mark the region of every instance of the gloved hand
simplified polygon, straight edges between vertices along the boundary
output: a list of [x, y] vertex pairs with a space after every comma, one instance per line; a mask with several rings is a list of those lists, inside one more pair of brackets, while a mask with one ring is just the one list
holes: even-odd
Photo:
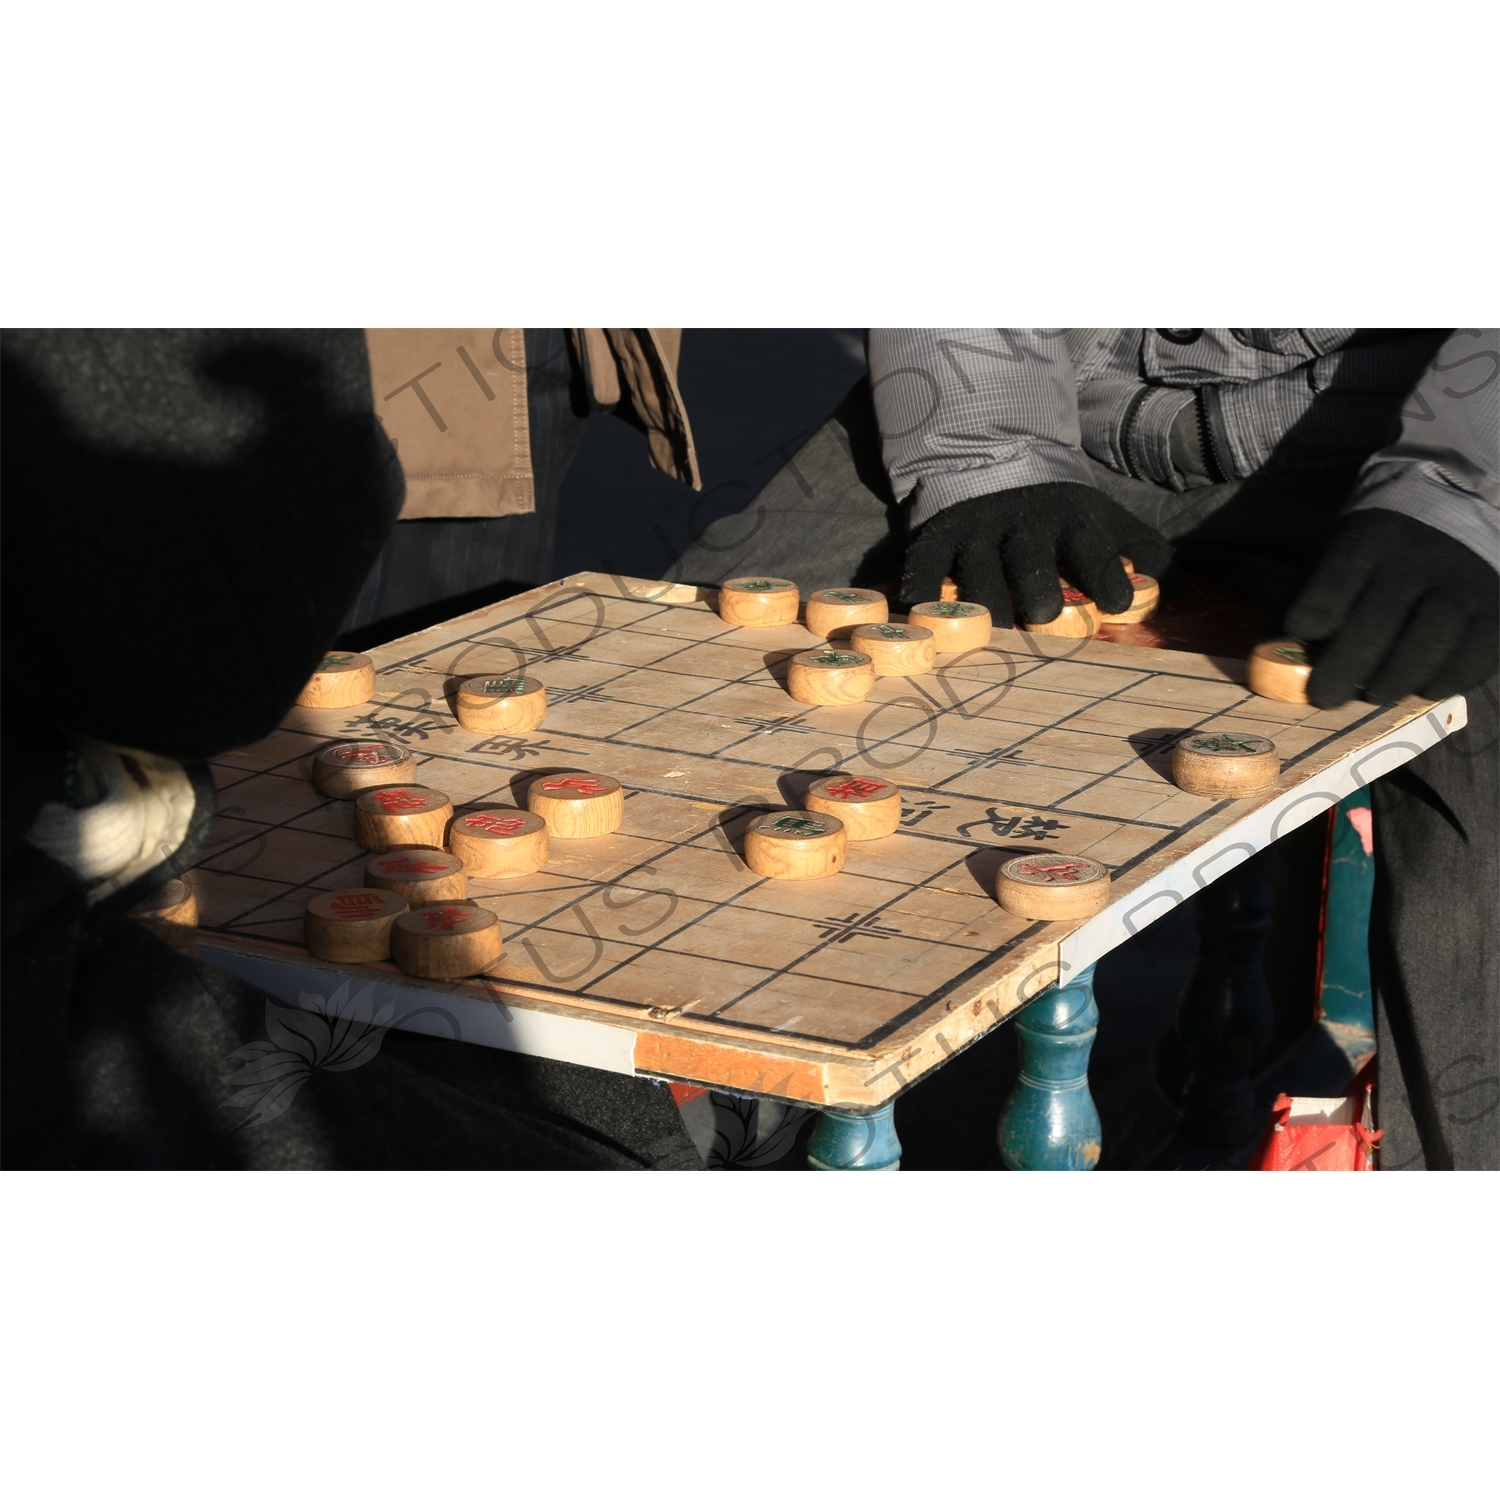
[[1055, 619], [1063, 607], [1060, 572], [1110, 614], [1129, 609], [1134, 593], [1119, 558], [1126, 554], [1139, 572], [1158, 577], [1171, 559], [1171, 544], [1157, 531], [1090, 486], [1055, 481], [984, 495], [947, 507], [922, 525], [908, 544], [901, 595], [909, 604], [937, 600], [945, 574], [954, 578], [965, 597], [988, 607], [997, 626], [1010, 626], [1014, 621], [1006, 581], [1015, 589], [1024, 619], [1037, 624]]
[[1437, 529], [1396, 511], [1369, 509], [1354, 512], [1341, 522], [1318, 568], [1286, 615], [1287, 632], [1322, 647], [1310, 653], [1315, 666], [1308, 683], [1309, 700], [1319, 708], [1338, 707], [1362, 691], [1369, 700], [1386, 706], [1413, 692], [1433, 701], [1470, 688], [1492, 675], [1500, 664], [1500, 574], [1467, 546]]

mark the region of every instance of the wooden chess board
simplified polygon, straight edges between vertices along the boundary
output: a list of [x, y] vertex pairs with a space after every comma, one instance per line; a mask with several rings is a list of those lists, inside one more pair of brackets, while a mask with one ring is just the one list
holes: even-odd
[[[711, 590], [582, 573], [370, 651], [378, 669], [376, 701], [353, 709], [293, 709], [273, 735], [215, 762], [221, 812], [195, 872], [202, 955], [291, 1000], [324, 1009], [361, 992], [394, 1004], [394, 1025], [596, 1065], [839, 1108], [880, 1104], [1005, 1019], [1049, 984], [1099, 956], [1236, 862], [1464, 724], [1464, 700], [1321, 711], [1252, 697], [1239, 660], [995, 630], [990, 649], [944, 659], [925, 677], [881, 679], [865, 704], [809, 708], [789, 698], [782, 683], [788, 657], [820, 642], [801, 627], [731, 628], [713, 613]], [[377, 738], [405, 745], [419, 758], [418, 781], [447, 792], [460, 811], [523, 805], [530, 777], [574, 768], [618, 778], [627, 795], [621, 831], [595, 840], [556, 841], [542, 871], [516, 880], [471, 880], [470, 895], [501, 918], [505, 955], [488, 976], [452, 984], [411, 979], [387, 963], [341, 967], [313, 960], [301, 945], [303, 907], [317, 892], [360, 884], [367, 855], [352, 839], [352, 804], [321, 798], [306, 775], [312, 753], [333, 738]], [[899, 833], [850, 846], [845, 870], [824, 880], [775, 882], [754, 876], [739, 855], [748, 818], [770, 807], [799, 806], [807, 783], [835, 769], [897, 781], [905, 804]], [[1083, 923], [1029, 923], [999, 909], [992, 892], [1000, 860], [1024, 851], [1087, 854], [1113, 871], [1111, 905]], [[1249, 800], [1213, 802], [1177, 790], [1166, 769], [1177, 738], [1199, 728], [1269, 735], [1285, 763], [1279, 786]], [[453, 717], [450, 698], [460, 678], [525, 669], [548, 687], [547, 720], [531, 735], [469, 733]]]

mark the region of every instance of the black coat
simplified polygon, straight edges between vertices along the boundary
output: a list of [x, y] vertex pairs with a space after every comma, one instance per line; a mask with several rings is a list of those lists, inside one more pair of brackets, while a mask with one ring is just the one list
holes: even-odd
[[[214, 817], [213, 787], [203, 760], [272, 731], [334, 636], [399, 513], [404, 481], [373, 410], [361, 331], [197, 331], [10, 333], [3, 337], [3, 753], [3, 990], [0, 994], [0, 1162], [6, 1167], [698, 1167], [669, 1092], [648, 1082], [399, 1032], [370, 1032], [358, 1067], [330, 1071], [314, 1037], [283, 1048], [279, 1087], [245, 1106], [247, 1067], [288, 1039], [278, 1003], [254, 988], [175, 950], [125, 913], [192, 860]], [[93, 906], [80, 879], [24, 841], [41, 805], [68, 799], [70, 735], [148, 750], [185, 763], [197, 797], [191, 832], [171, 860]]]

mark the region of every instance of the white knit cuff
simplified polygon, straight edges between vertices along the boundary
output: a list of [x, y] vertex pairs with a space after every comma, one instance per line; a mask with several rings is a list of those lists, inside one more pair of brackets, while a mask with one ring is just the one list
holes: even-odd
[[74, 737], [70, 748], [85, 761], [105, 796], [89, 807], [75, 808], [54, 802], [44, 804], [26, 837], [30, 844], [75, 873], [89, 888], [90, 904], [113, 894], [177, 852], [186, 840], [196, 800], [189, 778], [180, 763], [147, 753]]

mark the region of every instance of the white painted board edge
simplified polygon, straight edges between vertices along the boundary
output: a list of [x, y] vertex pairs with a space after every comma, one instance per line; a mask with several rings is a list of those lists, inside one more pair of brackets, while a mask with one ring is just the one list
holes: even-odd
[[1268, 801], [1243, 820], [1170, 865], [1138, 889], [1089, 920], [1061, 941], [1059, 952], [1061, 979], [1089, 966], [1241, 862], [1353, 793], [1414, 758], [1467, 723], [1466, 700], [1456, 695]]
[[[383, 974], [373, 974], [365, 981], [343, 969], [325, 968], [312, 961], [257, 954], [200, 942], [200, 957], [288, 1003], [329, 1017], [350, 1016], [407, 1031], [635, 1076], [633, 1032], [592, 1020], [521, 1008], [499, 999], [471, 996], [452, 989], [428, 988]], [[382, 1019], [379, 1014], [389, 1005], [392, 1011]]]

